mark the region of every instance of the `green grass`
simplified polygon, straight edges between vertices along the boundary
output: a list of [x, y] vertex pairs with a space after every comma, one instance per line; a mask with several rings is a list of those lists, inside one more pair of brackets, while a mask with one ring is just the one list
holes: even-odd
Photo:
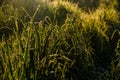
[[[5, 4], [0, 7], [0, 80], [59, 80], [99, 80], [120, 80], [120, 74], [119, 72], [120, 68], [120, 54], [119, 56], [120, 50], [120, 23], [119, 12], [113, 7], [108, 6], [108, 7], [102, 6], [105, 5], [102, 1], [99, 7], [98, 5], [94, 11], [91, 10], [87, 11], [83, 8], [81, 8], [75, 3], [66, 0], [60, 1], [54, 0], [51, 2], [46, 3], [38, 0], [34, 1], [30, 0], [28, 3], [27, 0], [21, 3], [20, 1], [13, 0], [13, 2]], [[85, 1], [84, 4], [88, 4]]]

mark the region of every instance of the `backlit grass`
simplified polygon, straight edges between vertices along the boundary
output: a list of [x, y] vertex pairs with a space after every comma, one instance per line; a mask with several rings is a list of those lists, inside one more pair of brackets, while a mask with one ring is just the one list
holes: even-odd
[[46, 2], [38, 1], [39, 0], [34, 1], [30, 0], [28, 3], [26, 0], [22, 3], [16, 0], [11, 3], [6, 3], [0, 7], [0, 79], [3, 80], [59, 80], [99, 80], [119, 80], [120, 72], [119, 74], [120, 66], [120, 57], [119, 53], [120, 43], [120, 23], [119, 12], [113, 7], [109, 7], [101, 6], [102, 2], [94, 11], [87, 11], [83, 8], [81, 8], [75, 3], [68, 1], [59, 1], [55, 0]]

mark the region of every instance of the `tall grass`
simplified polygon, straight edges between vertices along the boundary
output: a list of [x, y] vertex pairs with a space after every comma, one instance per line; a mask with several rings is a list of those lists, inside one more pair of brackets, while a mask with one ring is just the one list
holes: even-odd
[[[0, 44], [0, 79], [3, 80], [9, 79], [12, 80], [58, 80], [58, 79], [63, 80], [96, 80], [94, 79], [103, 80], [110, 79], [119, 80], [119, 61], [120, 55], [119, 57], [120, 37], [120, 30], [119, 25], [120, 25], [118, 12], [113, 8], [106, 8], [102, 6], [98, 7], [94, 12], [92, 11], [86, 12], [80, 8], [74, 3], [67, 1], [55, 1], [49, 2], [44, 5], [43, 2], [39, 2], [30, 1], [28, 5], [24, 5], [27, 3], [20, 3], [17, 1], [13, 2], [0, 7], [0, 19], [1, 17], [0, 24], [0, 30], [1, 36], [0, 34], [1, 39]], [[33, 5], [29, 7], [29, 4]], [[30, 11], [28, 10], [30, 7]]]

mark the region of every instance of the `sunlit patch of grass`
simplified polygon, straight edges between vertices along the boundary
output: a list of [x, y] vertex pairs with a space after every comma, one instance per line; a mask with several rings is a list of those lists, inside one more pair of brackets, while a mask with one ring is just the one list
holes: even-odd
[[[67, 1], [53, 1], [46, 4], [38, 3], [35, 2], [34, 7], [26, 5], [23, 5], [26, 3], [19, 3], [20, 7], [14, 5], [18, 3], [13, 3], [6, 6], [2, 6], [0, 9], [0, 14], [1, 19], [0, 23], [2, 26], [0, 30], [3, 31], [2, 29], [5, 26], [14, 33], [7, 38], [3, 34], [0, 43], [0, 79], [6, 79], [15, 80], [19, 79], [21, 80], [25, 79], [27, 80], [31, 79], [35, 80], [40, 79], [44, 80], [47, 79], [56, 80], [58, 79], [63, 80], [80, 79], [84, 80], [105, 79], [118, 79], [119, 77], [119, 45], [120, 41], [119, 40], [120, 36], [119, 27], [120, 23], [119, 22], [119, 15], [113, 7], [112, 9], [108, 8], [100, 7], [93, 12], [92, 10], [88, 13], [84, 11], [75, 4], [71, 2]], [[31, 0], [28, 4], [32, 4]], [[116, 71], [118, 74], [115, 76]], [[31, 10], [29, 13], [29, 7]], [[24, 19], [28, 18], [28, 20]]]

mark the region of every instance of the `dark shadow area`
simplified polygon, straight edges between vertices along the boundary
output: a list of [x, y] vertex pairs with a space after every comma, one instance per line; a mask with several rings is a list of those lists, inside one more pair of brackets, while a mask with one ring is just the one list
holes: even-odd
[[81, 7], [82, 8], [87, 12], [91, 11], [89, 10], [95, 11], [93, 10], [97, 9], [97, 6], [98, 8], [100, 4], [100, 0], [69, 0], [71, 1], [78, 4], [80, 8]]

